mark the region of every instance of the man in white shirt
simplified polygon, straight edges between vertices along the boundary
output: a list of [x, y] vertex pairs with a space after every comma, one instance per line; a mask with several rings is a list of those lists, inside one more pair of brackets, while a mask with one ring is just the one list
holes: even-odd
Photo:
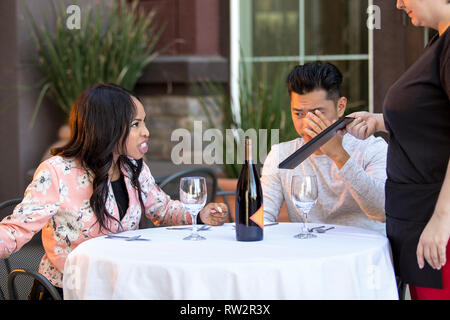
[[291, 141], [273, 145], [265, 161], [261, 179], [264, 196], [264, 219], [269, 222], [277, 220], [281, 205], [285, 200], [290, 221], [299, 223], [302, 219], [292, 200], [291, 183], [293, 175], [302, 175], [306, 172], [314, 172], [317, 178], [319, 194], [317, 202], [308, 215], [308, 222], [329, 224], [348, 225], [371, 229], [385, 234], [384, 189], [386, 177], [386, 165], [387, 143], [381, 138], [372, 137], [365, 140], [359, 140], [348, 134], [335, 136], [295, 169], [279, 169], [278, 164], [338, 119], [343, 116], [347, 105], [347, 99], [341, 94], [342, 74], [335, 66], [329, 63], [315, 62], [295, 67], [286, 79], [290, 98], [292, 121], [300, 137]]

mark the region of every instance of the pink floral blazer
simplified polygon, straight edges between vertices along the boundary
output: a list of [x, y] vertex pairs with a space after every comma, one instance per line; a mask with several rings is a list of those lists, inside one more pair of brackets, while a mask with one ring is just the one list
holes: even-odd
[[[26, 189], [23, 201], [16, 206], [12, 214], [4, 219], [0, 224], [0, 258], [5, 258], [19, 249], [32, 238], [34, 234], [42, 230], [42, 239], [45, 252], [38, 270], [55, 286], [62, 287], [62, 278], [66, 256], [81, 243], [89, 239], [104, 235], [107, 231], [100, 232], [96, 217], [89, 203], [93, 190], [93, 175], [91, 171], [82, 167], [79, 161], [72, 159], [67, 159], [55, 156], [40, 164], [31, 183]], [[176, 225], [193, 223], [190, 216], [179, 201], [172, 200], [157, 185], [148, 167], [145, 163], [139, 178], [145, 210], [145, 215], [156, 225]], [[121, 221], [122, 231], [118, 222], [113, 219], [109, 219], [109, 229], [114, 232], [118, 232], [137, 229], [141, 218], [141, 209], [137, 190], [133, 187], [130, 178], [131, 174], [122, 169], [129, 197], [129, 207]], [[106, 204], [107, 211], [119, 221], [119, 213], [110, 182], [109, 185], [109, 194]]]

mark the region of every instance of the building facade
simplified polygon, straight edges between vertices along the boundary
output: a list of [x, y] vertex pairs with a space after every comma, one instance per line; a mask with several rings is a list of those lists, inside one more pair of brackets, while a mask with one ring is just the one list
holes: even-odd
[[[238, 63], [253, 63], [253, 69], [270, 74], [273, 65], [283, 64], [288, 66], [317, 59], [335, 62], [344, 72], [347, 85], [345, 92], [355, 104], [377, 112], [382, 112], [384, 96], [389, 86], [420, 56], [429, 33], [427, 29], [412, 27], [408, 17], [395, 8], [395, 1], [369, 0], [330, 1], [326, 0], [279, 0], [142, 0], [138, 3], [143, 10], [157, 8], [159, 20], [166, 26], [158, 47], [160, 55], [144, 72], [134, 91], [142, 98], [148, 115], [151, 144], [148, 162], [170, 162], [171, 149], [176, 142], [170, 141], [172, 131], [180, 127], [192, 129], [193, 120], [205, 120], [197, 95], [196, 86], [199, 82], [209, 79], [221, 84], [226, 88], [233, 86], [232, 72], [236, 57], [232, 55], [233, 45], [237, 34], [241, 53]], [[29, 124], [39, 92], [36, 86], [39, 76], [32, 64], [36, 58], [31, 40], [25, 26], [23, 10], [18, 0], [1, 0], [0, 5], [0, 42], [2, 49], [0, 53], [0, 137], [0, 164], [3, 169], [0, 185], [0, 201], [22, 196], [30, 178], [30, 171], [37, 167], [47, 147], [57, 139], [57, 130], [65, 120], [57, 107], [48, 99], [44, 100], [34, 127], [30, 128]], [[370, 4], [379, 8], [379, 29], [368, 30], [366, 23], [369, 18], [367, 11]], [[28, 6], [38, 15], [49, 0], [27, 0]], [[79, 5], [97, 2], [93, 0], [82, 0]], [[240, 26], [236, 33], [236, 22]], [[235, 3], [240, 3], [237, 11]], [[163, 174], [168, 172], [153, 172]]]

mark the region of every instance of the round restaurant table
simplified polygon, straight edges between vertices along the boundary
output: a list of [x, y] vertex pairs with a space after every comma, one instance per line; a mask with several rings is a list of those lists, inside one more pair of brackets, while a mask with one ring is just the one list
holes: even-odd
[[[338, 226], [312, 239], [297, 239], [292, 237], [299, 232], [301, 223], [282, 223], [264, 228], [264, 240], [257, 242], [239, 242], [235, 240], [234, 224], [226, 224], [200, 233], [208, 239], [201, 241], [188, 241], [182, 240], [191, 230], [170, 230], [165, 227], [152, 228], [125, 232], [119, 236], [140, 236], [151, 241], [128, 241], [124, 238], [109, 239], [104, 236], [86, 241], [78, 246], [67, 258], [64, 273], [64, 299], [183, 299], [195, 300], [222, 299], [226, 300], [293, 299], [398, 299], [398, 295], [388, 239], [379, 233], [354, 227]], [[309, 227], [318, 225], [310, 223]]]

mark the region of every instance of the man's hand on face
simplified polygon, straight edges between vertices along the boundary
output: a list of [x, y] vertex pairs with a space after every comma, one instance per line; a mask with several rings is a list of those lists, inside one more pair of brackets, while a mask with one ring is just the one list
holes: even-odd
[[[349, 155], [343, 147], [342, 144], [343, 137], [339, 135], [336, 135], [321, 147], [320, 151], [334, 161], [338, 168], [341, 169], [345, 164], [350, 157]], [[304, 121], [306, 122], [307, 126], [304, 130], [306, 134], [313, 138], [319, 134], [337, 120], [332, 122], [326, 118], [324, 116], [318, 109], [314, 113], [309, 112], [306, 116]]]

